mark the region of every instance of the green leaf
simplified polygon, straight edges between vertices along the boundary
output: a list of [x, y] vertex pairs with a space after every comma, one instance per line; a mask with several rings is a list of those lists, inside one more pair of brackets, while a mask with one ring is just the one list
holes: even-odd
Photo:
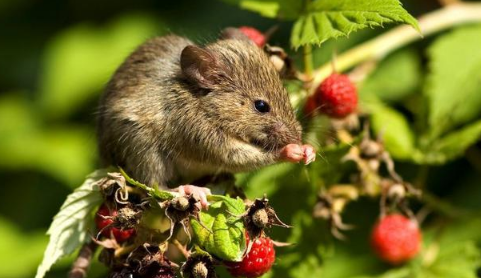
[[192, 218], [191, 225], [194, 233], [194, 237], [201, 248], [223, 260], [232, 261], [240, 261], [245, 250], [246, 245], [244, 233], [244, 227], [243, 222], [240, 216], [245, 212], [245, 205], [242, 199], [239, 198], [235, 199], [219, 195], [210, 195], [209, 200], [216, 201], [210, 205], [208, 212], [203, 210], [200, 214], [200, 223], [196, 220]]
[[413, 131], [410, 128], [409, 124], [406, 119], [402, 114], [388, 106], [378, 103], [376, 104], [371, 104], [369, 108], [371, 112], [372, 126], [376, 134], [381, 134], [387, 151], [395, 158], [400, 159], [410, 159], [415, 150], [415, 145], [414, 147], [415, 140]]
[[299, 16], [302, 11], [302, 5], [303, 1], [295, 0], [222, 0], [230, 4], [236, 5], [243, 9], [255, 12], [265, 17], [272, 18], [284, 19], [289, 20], [295, 20]]
[[481, 137], [481, 121], [478, 121], [459, 130], [452, 132], [437, 140], [428, 147], [428, 149], [420, 162], [424, 163], [435, 164], [443, 164], [450, 160], [454, 159], [462, 155], [467, 148], [477, 142]]
[[395, 102], [401, 100], [410, 94], [415, 93], [421, 83], [422, 75], [420, 60], [417, 54], [411, 50], [406, 50], [397, 52], [383, 60], [376, 69], [360, 86], [359, 93], [361, 99], [370, 99], [373, 95], [384, 101], [391, 102]]
[[116, 68], [131, 51], [138, 45], [155, 34], [159, 24], [149, 16], [139, 15], [123, 17], [102, 28], [87, 24], [81, 24], [73, 27], [59, 34], [47, 47], [44, 58], [44, 67], [40, 87], [41, 91], [40, 104], [43, 111], [52, 117], [62, 117], [67, 116], [93, 98], [101, 91]]
[[460, 278], [477, 278], [476, 272], [478, 267], [480, 266], [481, 256], [480, 251], [475, 242], [471, 241], [467, 241], [463, 242], [457, 242], [453, 244], [441, 246], [439, 254], [435, 263], [423, 271], [422, 274], [417, 277], [436, 278], [449, 278], [453, 277]]
[[39, 265], [35, 278], [43, 278], [48, 270], [61, 258], [73, 252], [85, 242], [88, 240], [88, 230], [92, 230], [94, 209], [102, 203], [103, 199], [96, 182], [107, 175], [107, 171], [103, 170], [98, 170], [88, 176], [84, 183], [72, 193], [68, 197], [53, 220], [47, 234], [50, 235], [50, 240], [44, 255], [43, 262]]
[[428, 55], [430, 59], [429, 65], [430, 73], [427, 78], [427, 84], [425, 93], [429, 101], [429, 122], [433, 138], [458, 125], [468, 122], [481, 115], [481, 52], [479, 48], [481, 44], [481, 25], [460, 28], [443, 36], [433, 43], [428, 50]]
[[264, 195], [265, 194], [269, 196], [276, 191], [279, 187], [281, 182], [280, 177], [284, 176], [290, 172], [294, 169], [295, 165], [291, 163], [283, 163], [269, 166], [252, 172], [246, 173], [236, 174], [236, 184], [243, 187], [246, 191], [247, 196], [253, 196], [253, 198]]
[[294, 49], [304, 45], [315, 44], [319, 45], [331, 38], [335, 38], [347, 36], [351, 33], [364, 28], [382, 26], [387, 23], [406, 23], [412, 26], [419, 31], [417, 21], [404, 9], [398, 0], [381, 0], [373, 1], [351, 0], [327, 1], [320, 0], [309, 2], [306, 13], [295, 22], [291, 36], [291, 43]]

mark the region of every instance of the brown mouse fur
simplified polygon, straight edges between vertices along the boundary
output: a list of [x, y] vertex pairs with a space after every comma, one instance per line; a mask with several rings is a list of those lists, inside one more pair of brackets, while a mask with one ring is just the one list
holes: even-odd
[[[129, 56], [112, 77], [101, 100], [98, 123], [98, 138], [100, 154], [104, 165], [120, 165], [134, 178], [149, 185], [176, 186], [190, 182], [203, 176], [252, 170], [279, 161], [279, 149], [290, 143], [301, 143], [301, 128], [295, 117], [285, 89], [276, 70], [263, 51], [248, 41], [231, 39], [217, 41], [202, 48], [179, 36], [170, 35], [151, 39], [143, 44]], [[270, 111], [265, 113], [258, 112], [253, 104], [257, 100], [264, 100], [270, 105]]]

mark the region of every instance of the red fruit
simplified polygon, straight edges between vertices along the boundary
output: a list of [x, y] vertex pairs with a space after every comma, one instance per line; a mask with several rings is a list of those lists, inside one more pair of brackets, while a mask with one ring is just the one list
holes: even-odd
[[239, 30], [257, 45], [257, 46], [262, 47], [265, 45], [266, 41], [266, 36], [258, 30], [252, 27], [244, 26], [240, 27], [239, 26]]
[[371, 239], [371, 243], [373, 248], [379, 257], [383, 260], [394, 265], [400, 264], [407, 261], [416, 256], [420, 249], [422, 235], [417, 223], [400, 214], [392, 214], [381, 219], [375, 226], [372, 232]]
[[[241, 262], [227, 262], [228, 270], [234, 277], [243, 276], [241, 277], [253, 278], [258, 277], [264, 274], [269, 271], [273, 264], [275, 260], [275, 252], [272, 240], [267, 237], [263, 237], [256, 240], [253, 244], [249, 253], [245, 256]], [[249, 238], [247, 238], [247, 245], [249, 242]]]
[[357, 90], [354, 84], [350, 81], [348, 76], [340, 74], [333, 73], [323, 81], [317, 89], [315, 95], [316, 101], [323, 113], [331, 117], [338, 118], [342, 118], [356, 111], [358, 101]]
[[109, 226], [114, 223], [113, 217], [117, 216], [117, 210], [110, 210], [104, 203], [99, 209], [96, 214], [95, 221], [98, 229], [102, 231], [101, 234], [106, 237], [110, 238], [112, 234], [113, 234], [117, 242], [123, 242], [127, 240], [135, 234], [135, 229], [127, 229], [123, 230], [115, 227]]

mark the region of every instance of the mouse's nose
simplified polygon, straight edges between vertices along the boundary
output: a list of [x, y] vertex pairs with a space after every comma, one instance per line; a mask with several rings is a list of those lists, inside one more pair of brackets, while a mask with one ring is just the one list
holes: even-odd
[[301, 134], [300, 134], [295, 126], [291, 126], [282, 121], [277, 121], [272, 127], [272, 132], [279, 140], [279, 145], [284, 146], [291, 143], [298, 144], [301, 142]]

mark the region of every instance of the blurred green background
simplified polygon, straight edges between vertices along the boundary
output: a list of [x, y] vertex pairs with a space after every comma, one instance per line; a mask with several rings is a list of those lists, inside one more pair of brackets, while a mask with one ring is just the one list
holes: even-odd
[[[0, 278], [33, 277], [37, 266], [41, 259], [48, 239], [44, 233], [66, 196], [98, 165], [95, 138], [95, 114], [98, 97], [112, 72], [135, 47], [148, 38], [170, 32], [186, 36], [200, 43], [214, 40], [221, 29], [228, 26], [250, 25], [264, 31], [277, 24], [281, 27], [271, 40], [273, 44], [288, 46], [291, 23], [280, 23], [217, 1], [107, 0], [102, 1], [86, 0], [0, 0], [0, 254]], [[481, 169], [475, 169], [469, 161], [481, 159], [477, 153], [470, 159], [464, 158], [435, 169], [429, 175], [428, 186], [437, 194], [468, 206], [479, 206]], [[378, 29], [359, 32], [349, 38], [327, 43], [315, 52], [316, 64], [321, 64], [331, 58], [333, 48], [340, 51], [383, 31]], [[415, 16], [438, 7], [437, 1], [412, 1], [403, 1], [407, 10]], [[64, 277], [69, 265], [68, 258], [53, 269], [46, 277]], [[411, 50], [415, 53], [431, 42], [429, 38], [416, 44]], [[97, 262], [94, 267], [92, 277], [101, 277], [104, 270]], [[409, 176], [411, 165], [401, 165], [401, 170]], [[289, 213], [285, 211], [283, 219], [290, 223]], [[451, 184], [467, 184], [458, 190]], [[292, 53], [294, 59], [300, 60], [300, 53]]]

